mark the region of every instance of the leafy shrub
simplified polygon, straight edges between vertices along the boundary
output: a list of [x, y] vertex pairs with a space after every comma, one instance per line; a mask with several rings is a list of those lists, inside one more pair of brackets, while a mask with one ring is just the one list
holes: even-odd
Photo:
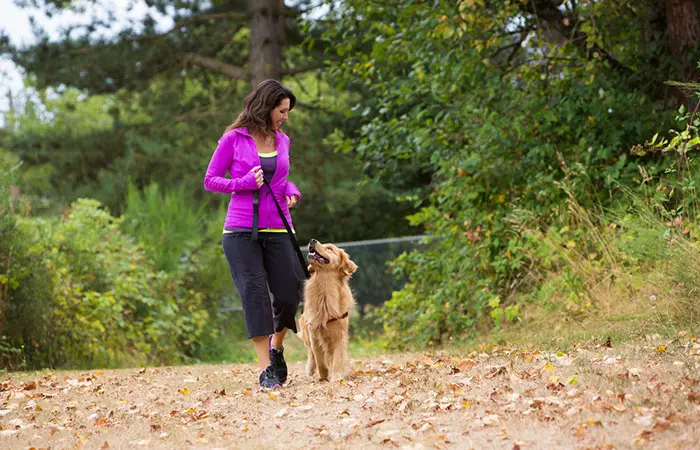
[[[622, 198], [619, 186], [632, 186], [639, 171], [627, 150], [642, 137], [671, 122], [673, 116], [640, 92], [628, 88], [621, 74], [582, 53], [569, 42], [553, 42], [535, 25], [540, 19], [514, 2], [497, 6], [447, 2], [414, 3], [401, 9], [375, 2], [348, 1], [337, 11], [344, 26], [328, 33], [330, 38], [342, 40], [345, 57], [331, 69], [339, 83], [361, 84], [366, 93], [350, 114], [361, 124], [353, 135], [335, 134], [338, 149], [354, 151], [385, 184], [410, 196], [422, 187], [429, 192], [426, 205], [410, 219], [435, 238], [429, 250], [410, 253], [396, 260], [395, 271], [411, 281], [386, 304], [381, 313], [392, 343], [426, 345], [476, 334], [482, 328], [515, 313], [515, 294], [533, 288], [528, 273], [534, 263], [528, 253], [538, 249], [538, 243], [513, 231], [513, 223], [526, 211], [536, 218], [535, 229], [546, 230], [568, 216], [568, 189], [584, 209], [600, 205], [610, 207]], [[579, 280], [574, 272], [562, 273], [561, 289], [574, 291]], [[659, 158], [662, 164], [648, 167], [651, 177], [662, 173], [668, 160]], [[523, 25], [521, 42], [512, 34], [517, 22]], [[596, 17], [597, 25], [615, 27], [605, 17]], [[581, 300], [567, 295], [567, 303], [578, 304]], [[495, 310], [491, 303], [497, 296], [499, 303]]]
[[183, 285], [181, 280], [162, 271], [156, 271], [134, 240], [120, 231], [120, 219], [114, 218], [94, 200], [80, 199], [74, 203], [62, 218], [23, 218], [18, 220], [18, 228], [27, 236], [29, 255], [41, 255], [44, 274], [50, 275], [50, 292], [43, 300], [43, 310], [26, 311], [24, 303], [16, 302], [14, 315], [22, 319], [35, 316], [46, 321], [42, 328], [25, 328], [25, 334], [14, 333], [15, 346], [20, 342], [27, 348], [32, 343], [33, 351], [26, 363], [31, 367], [113, 367], [121, 365], [189, 361], [193, 356], [192, 348], [202, 339], [209, 339], [212, 331], [208, 326], [209, 313], [202, 303], [203, 294]]
[[24, 200], [19, 191], [20, 177], [19, 169], [20, 165], [19, 159], [0, 149], [0, 341], [0, 364], [4, 367], [14, 368], [27, 363], [27, 354], [32, 363], [36, 360], [40, 366], [51, 356], [47, 354], [43, 361], [36, 356], [40, 344], [52, 338], [50, 314], [51, 294], [51, 280], [43, 265], [43, 255], [30, 242], [27, 235], [18, 227], [16, 213], [21, 212], [26, 206]]

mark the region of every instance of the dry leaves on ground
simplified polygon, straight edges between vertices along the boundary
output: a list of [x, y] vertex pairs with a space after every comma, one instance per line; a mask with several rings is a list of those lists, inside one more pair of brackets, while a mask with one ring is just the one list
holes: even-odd
[[606, 449], [611, 448], [700, 448], [700, 343], [694, 336], [684, 335], [659, 345], [657, 335], [638, 346], [575, 346], [566, 352], [546, 352], [535, 349], [488, 348], [462, 356], [441, 353], [389, 355], [352, 361], [350, 374], [338, 383], [321, 383], [303, 376], [303, 362], [290, 363], [290, 380], [284, 389], [263, 392], [255, 386], [256, 370], [252, 365], [213, 365], [37, 374], [10, 374], [0, 384], [0, 447], [26, 449], [199, 448], [203, 449], [246, 448], [495, 448], [499, 449], [556, 448]]

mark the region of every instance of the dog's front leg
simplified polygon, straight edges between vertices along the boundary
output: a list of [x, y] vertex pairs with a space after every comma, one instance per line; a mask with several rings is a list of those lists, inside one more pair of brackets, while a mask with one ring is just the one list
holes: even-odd
[[309, 333], [310, 335], [310, 341], [313, 353], [314, 353], [314, 358], [319, 375], [321, 381], [328, 381], [329, 369], [328, 364], [325, 356], [323, 347], [317, 336], [314, 336], [313, 333]]
[[315, 374], [316, 370], [316, 363], [314, 353], [310, 345], [307, 349], [307, 355], [306, 374], [311, 377]]
[[333, 354], [332, 361], [332, 370], [331, 381], [337, 381], [341, 379], [346, 375], [346, 371], [348, 359], [347, 352], [347, 343], [343, 342], [339, 347], [335, 349]]

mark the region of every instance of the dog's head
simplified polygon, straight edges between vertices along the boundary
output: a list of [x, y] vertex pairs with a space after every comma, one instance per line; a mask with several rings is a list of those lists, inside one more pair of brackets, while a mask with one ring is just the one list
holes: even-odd
[[312, 238], [308, 245], [308, 258], [311, 272], [318, 271], [318, 272], [327, 271], [335, 271], [349, 278], [357, 269], [357, 265], [353, 262], [345, 251], [332, 244], [324, 244]]

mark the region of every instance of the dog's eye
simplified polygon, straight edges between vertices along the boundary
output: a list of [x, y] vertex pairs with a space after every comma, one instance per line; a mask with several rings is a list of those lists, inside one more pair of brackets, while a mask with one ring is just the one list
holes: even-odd
[[328, 246], [325, 247], [325, 248], [330, 251], [333, 252], [334, 250], [332, 247]]

